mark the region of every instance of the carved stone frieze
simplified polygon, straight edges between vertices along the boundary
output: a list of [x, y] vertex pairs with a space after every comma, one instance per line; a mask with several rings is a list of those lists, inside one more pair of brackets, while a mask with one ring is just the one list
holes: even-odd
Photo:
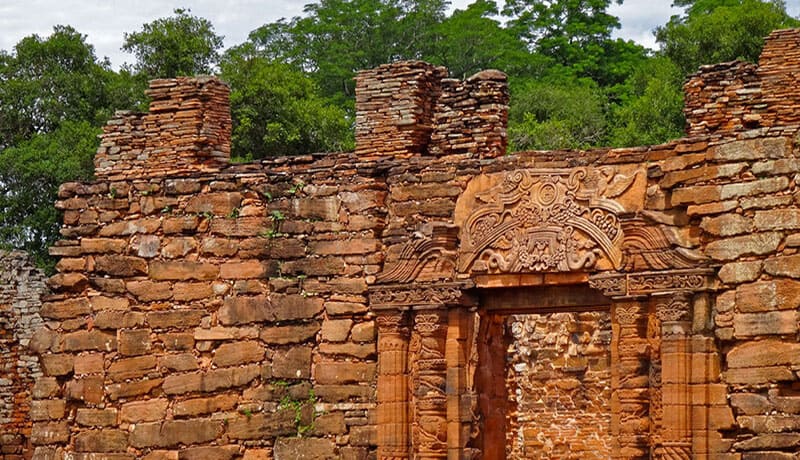
[[369, 296], [371, 308], [378, 310], [385, 309], [402, 309], [426, 307], [433, 307], [460, 304], [467, 300], [464, 296], [463, 290], [472, 286], [467, 283], [442, 283], [430, 284], [414, 283], [416, 284], [392, 285], [383, 285], [371, 287]]
[[628, 274], [620, 273], [603, 273], [590, 276], [589, 283], [591, 287], [602, 291], [605, 296], [612, 297], [641, 296], [662, 293], [669, 293], [677, 291], [700, 291], [710, 289], [713, 283], [714, 269], [687, 269], [685, 270], [674, 270], [632, 273]]
[[634, 183], [640, 173], [622, 174], [613, 166], [599, 168], [549, 169], [518, 170], [506, 173], [497, 184], [475, 194], [475, 207], [463, 223], [461, 230], [461, 244], [458, 265], [459, 273], [505, 273], [588, 270], [597, 268], [601, 260], [609, 267], [618, 269], [623, 265], [621, 246], [623, 231], [619, 216], [626, 210], [615, 198], [626, 192]]
[[657, 225], [641, 218], [623, 220], [622, 225], [624, 236], [622, 247], [624, 258], [622, 270], [626, 272], [697, 268], [707, 262], [706, 258], [698, 252], [689, 248], [679, 246], [677, 241], [672, 241], [661, 225]]
[[396, 251], [390, 249], [387, 255], [387, 261], [383, 271], [377, 275], [377, 283], [382, 284], [416, 282], [427, 282], [441, 280], [452, 280], [455, 273], [457, 250], [458, 228], [451, 224], [435, 222], [426, 225]]

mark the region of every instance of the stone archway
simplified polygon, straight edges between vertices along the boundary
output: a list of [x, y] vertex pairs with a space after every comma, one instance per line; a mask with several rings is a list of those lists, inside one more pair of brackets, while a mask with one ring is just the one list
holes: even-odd
[[458, 201], [453, 222], [427, 223], [381, 273], [371, 291], [370, 302], [379, 324], [378, 429], [379, 459], [422, 458], [504, 458], [504, 452], [485, 455], [485, 444], [474, 440], [480, 431], [480, 385], [476, 385], [476, 339], [485, 329], [475, 315], [482, 309], [480, 292], [508, 293], [520, 288], [539, 288], [538, 303], [568, 308], [601, 302], [610, 312], [612, 335], [610, 347], [612, 458], [688, 458], [703, 449], [694, 439], [701, 439], [706, 431], [702, 414], [702, 401], [694, 408], [690, 392], [707, 382], [710, 371], [701, 357], [713, 350], [713, 341], [691, 336], [693, 324], [708, 315], [704, 291], [709, 290], [716, 271], [704, 267], [704, 260], [689, 249], [676, 246], [658, 225], [642, 217], [646, 180], [639, 166], [561, 169], [523, 169], [474, 177]]

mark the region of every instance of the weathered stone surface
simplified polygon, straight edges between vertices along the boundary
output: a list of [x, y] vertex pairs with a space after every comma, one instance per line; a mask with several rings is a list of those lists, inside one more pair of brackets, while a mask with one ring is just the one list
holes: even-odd
[[319, 460], [338, 459], [339, 455], [336, 453], [335, 444], [331, 441], [327, 439], [311, 438], [279, 438], [275, 447], [275, 460]]
[[219, 321], [224, 325], [234, 325], [271, 320], [272, 316], [271, 305], [268, 297], [264, 296], [246, 297], [242, 296], [240, 297], [232, 297], [226, 298], [223, 307], [219, 310], [218, 315]]
[[131, 330], [122, 330], [118, 332], [119, 342], [119, 351], [121, 355], [132, 356], [141, 355], [149, 352], [151, 348], [151, 331], [148, 329], [135, 329]]
[[128, 441], [128, 434], [120, 430], [114, 430], [104, 429], [95, 431], [85, 431], [75, 436], [75, 450], [79, 452], [126, 452]]
[[62, 376], [73, 372], [74, 364], [74, 356], [63, 354], [45, 354], [40, 357], [43, 369], [46, 375], [51, 376]]
[[239, 399], [237, 395], [233, 394], [224, 394], [206, 398], [197, 398], [178, 401], [173, 408], [173, 414], [177, 417], [194, 416], [212, 414], [223, 411], [227, 411], [233, 409], [236, 405]]
[[249, 261], [233, 262], [225, 263], [220, 266], [220, 278], [225, 279], [239, 279], [262, 278], [266, 276], [267, 270], [267, 266], [262, 262], [255, 260], [251, 260]]
[[165, 329], [191, 327], [199, 326], [205, 312], [201, 310], [189, 309], [175, 309], [173, 310], [152, 312], [146, 314], [147, 322], [153, 329]]
[[118, 411], [115, 409], [94, 409], [78, 408], [76, 414], [76, 421], [79, 425], [98, 427], [106, 427], [115, 425], [117, 423]]
[[192, 198], [186, 205], [186, 212], [199, 214], [206, 213], [211, 213], [220, 216], [226, 216], [232, 213], [232, 211], [240, 206], [242, 201], [242, 194], [235, 192], [230, 193], [226, 192], [221, 192], [217, 193], [206, 193]]
[[379, 246], [378, 241], [371, 238], [369, 239], [335, 240], [336, 241], [317, 241], [309, 243], [309, 250], [311, 254], [328, 255], [342, 255], [365, 254], [377, 251]]
[[88, 314], [92, 310], [88, 298], [77, 298], [54, 302], [47, 302], [43, 303], [40, 311], [40, 315], [45, 318], [62, 320], [67, 319], [74, 318]]
[[795, 229], [800, 228], [800, 210], [796, 209], [777, 209], [773, 210], [756, 211], [754, 221], [756, 229], [763, 231], [780, 230]]
[[350, 333], [353, 323], [353, 321], [349, 319], [343, 319], [339, 320], [328, 320], [323, 322], [321, 332], [322, 332], [321, 336], [323, 340], [334, 342], [342, 342], [346, 340]]
[[245, 385], [260, 375], [261, 371], [260, 366], [254, 365], [238, 368], [227, 368], [198, 373], [170, 375], [164, 379], [163, 388], [164, 393], [169, 395], [199, 392], [212, 392], [223, 389]]
[[95, 258], [95, 271], [102, 274], [106, 274], [111, 276], [128, 277], [147, 274], [148, 269], [146, 260], [138, 257], [126, 256], [99, 256]]
[[74, 371], [75, 375], [98, 374], [103, 373], [105, 369], [104, 355], [101, 353], [89, 353], [85, 354], [80, 354], [74, 358]]
[[120, 383], [112, 384], [107, 386], [106, 389], [108, 396], [111, 400], [117, 400], [123, 398], [139, 397], [150, 394], [155, 389], [162, 385], [163, 380], [159, 378], [147, 378], [142, 380]]
[[143, 281], [130, 281], [126, 283], [126, 289], [140, 301], [145, 302], [169, 299], [172, 295], [170, 284], [165, 282], [154, 282], [147, 280]]
[[783, 310], [779, 311], [772, 311], [760, 313], [743, 313], [734, 315], [734, 335], [737, 337], [750, 337], [764, 335], [774, 335], [795, 334], [798, 330], [798, 312], [791, 310]]
[[287, 436], [296, 434], [295, 419], [295, 412], [292, 410], [282, 410], [274, 413], [261, 413], [250, 416], [241, 415], [228, 422], [227, 433], [231, 439], [240, 439], [244, 440], [255, 439], [273, 438], [277, 436]]
[[746, 342], [733, 348], [727, 355], [728, 366], [732, 368], [749, 367], [760, 367], [786, 365], [792, 365], [800, 363], [800, 344], [775, 340], [762, 340], [764, 341]]
[[311, 361], [312, 351], [310, 347], [306, 346], [296, 346], [287, 350], [282, 350], [276, 351], [273, 357], [272, 368], [272, 375], [276, 378], [287, 378], [291, 379], [300, 378], [309, 378], [311, 371]]
[[312, 323], [296, 325], [267, 327], [261, 328], [259, 336], [261, 340], [268, 344], [283, 345], [287, 344], [304, 342], [314, 338], [321, 328], [319, 322], [312, 322]]
[[315, 365], [315, 379], [321, 384], [336, 384], [366, 382], [371, 382], [375, 379], [376, 365], [372, 363], [354, 363], [332, 362], [321, 362]]
[[264, 347], [256, 341], [239, 341], [241, 342], [223, 344], [215, 350], [214, 356], [212, 361], [214, 365], [221, 367], [234, 366], [248, 363], [261, 361], [264, 357], [265, 353]]
[[764, 139], [754, 139], [730, 142], [710, 148], [706, 156], [709, 160], [724, 161], [747, 160], [757, 160], [765, 158], [779, 159], [787, 157], [787, 152], [791, 151], [791, 144], [789, 138], [768, 138]]
[[750, 439], [735, 443], [734, 447], [745, 451], [756, 450], [779, 449], [795, 448], [800, 447], [800, 433], [770, 433], [756, 436]]
[[197, 283], [189, 282], [187, 283], [175, 283], [173, 287], [173, 299], [177, 301], [190, 301], [210, 298], [214, 296], [215, 292], [211, 283]]
[[233, 445], [232, 446], [212, 447], [199, 447], [184, 449], [180, 450], [178, 458], [180, 460], [231, 460], [239, 450], [239, 446]]
[[375, 325], [373, 321], [363, 322], [354, 325], [352, 329], [351, 336], [351, 340], [358, 343], [365, 342], [370, 342], [375, 340], [376, 336], [376, 332]]
[[701, 223], [701, 228], [705, 231], [714, 235], [725, 236], [732, 236], [751, 232], [754, 227], [752, 219], [743, 216], [739, 214], [724, 214], [717, 217], [704, 217]]
[[138, 448], [153, 447], [174, 447], [181, 444], [186, 445], [209, 442], [220, 436], [223, 431], [223, 424], [221, 420], [203, 419], [193, 419], [191, 420], [175, 420], [158, 423], [141, 423], [134, 426], [130, 435], [130, 441], [131, 445]]
[[151, 355], [122, 359], [112, 362], [108, 369], [107, 374], [112, 381], [121, 381], [143, 377], [155, 369], [157, 361], [155, 357]]
[[765, 311], [794, 309], [800, 306], [800, 281], [782, 279], [778, 279], [773, 281], [762, 281], [749, 284], [740, 285], [736, 290], [736, 306], [738, 311], [747, 313]]
[[127, 403], [122, 406], [120, 415], [121, 421], [132, 423], [149, 422], [163, 420], [165, 416], [169, 401], [163, 398], [157, 398]]
[[34, 445], [43, 445], [61, 443], [67, 442], [69, 439], [69, 429], [66, 421], [60, 422], [34, 423], [33, 424], [30, 437], [30, 442]]
[[753, 255], [762, 255], [770, 253], [776, 250], [782, 239], [781, 233], [756, 233], [750, 235], [735, 237], [714, 241], [708, 244], [705, 250], [705, 254], [713, 259], [723, 261], [734, 260], [744, 256]]
[[191, 353], [182, 353], [180, 354], [172, 354], [163, 356], [159, 358], [159, 367], [175, 371], [189, 371], [198, 369], [197, 359]]
[[762, 265], [762, 261], [751, 261], [749, 262], [734, 262], [723, 265], [719, 271], [718, 276], [724, 283], [735, 284], [757, 280], [761, 272]]
[[56, 399], [56, 400], [33, 401], [31, 405], [30, 414], [30, 419], [34, 421], [57, 420], [63, 418], [65, 414], [66, 404], [65, 400]]
[[63, 339], [64, 351], [86, 351], [90, 350], [99, 351], [112, 351], [117, 349], [117, 339], [115, 335], [98, 330], [80, 331], [64, 334]]
[[331, 355], [351, 356], [363, 359], [374, 357], [376, 353], [376, 348], [374, 343], [368, 344], [344, 343], [338, 343], [334, 344], [330, 343], [322, 343], [320, 346], [320, 352], [324, 354]]
[[247, 297], [228, 297], [218, 314], [220, 322], [225, 325], [233, 325], [264, 321], [282, 321], [300, 319], [310, 319], [323, 310], [323, 300], [315, 297], [305, 297], [301, 295], [291, 295], [273, 294], [269, 298], [265, 296]]
[[209, 263], [185, 261], [156, 261], [150, 261], [149, 268], [149, 275], [154, 280], [177, 280], [182, 281], [191, 280], [211, 280], [216, 279], [219, 273], [219, 266]]
[[792, 255], [790, 256], [786, 256], [769, 258], [764, 261], [764, 271], [772, 275], [779, 276], [786, 276], [796, 278], [800, 278], [800, 255]]

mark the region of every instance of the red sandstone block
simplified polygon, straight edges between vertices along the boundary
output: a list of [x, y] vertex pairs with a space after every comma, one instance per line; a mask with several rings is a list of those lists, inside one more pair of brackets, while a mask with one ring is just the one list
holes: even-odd
[[150, 277], [154, 280], [178, 280], [183, 281], [192, 279], [197, 280], [211, 280], [216, 279], [219, 273], [219, 266], [209, 263], [185, 261], [150, 261], [149, 270]]
[[172, 295], [171, 287], [170, 283], [164, 282], [155, 282], [148, 280], [142, 281], [128, 281], [125, 285], [127, 290], [132, 294], [140, 301], [146, 302], [158, 300], [164, 300], [169, 299]]
[[315, 368], [314, 377], [317, 383], [325, 385], [328, 384], [342, 384], [347, 383], [370, 382], [374, 381], [376, 370], [376, 364], [372, 363], [355, 363], [333, 362], [321, 362], [316, 364]]
[[146, 379], [135, 381], [111, 384], [106, 387], [107, 395], [112, 401], [124, 398], [134, 398], [149, 394], [156, 388], [162, 385], [163, 380], [159, 378], [146, 378]]

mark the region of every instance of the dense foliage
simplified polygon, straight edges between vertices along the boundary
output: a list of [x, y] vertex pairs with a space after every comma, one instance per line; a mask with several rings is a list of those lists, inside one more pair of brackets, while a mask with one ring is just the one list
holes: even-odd
[[106, 60], [97, 58], [85, 36], [69, 26], [57, 26], [49, 37], [32, 35], [21, 40], [12, 50], [0, 50], [0, 246], [24, 247], [46, 263], [46, 248], [58, 237], [58, 216], [52, 205], [59, 182], [91, 178], [98, 130], [115, 109], [146, 109], [143, 93], [148, 79], [181, 75], [217, 73], [230, 84], [233, 121], [232, 149], [235, 161], [274, 156], [353, 148], [354, 75], [359, 70], [402, 59], [420, 59], [448, 67], [453, 77], [464, 78], [484, 68], [498, 68], [510, 74], [511, 92], [509, 131], [512, 149], [582, 148], [660, 143], [680, 136], [683, 129], [682, 83], [699, 65], [736, 59], [757, 60], [765, 36], [773, 29], [800, 25], [780, 0], [675, 0], [685, 11], [654, 31], [661, 49], [652, 51], [632, 42], [611, 37], [620, 20], [609, 13], [610, 4], [623, 0], [506, 0], [501, 7], [493, 0], [474, 0], [466, 9], [451, 11], [448, 0], [316, 0], [306, 5], [302, 16], [266, 24], [251, 32], [246, 41], [223, 51], [223, 42], [210, 21], [183, 9], [143, 25], [140, 30], [124, 33], [123, 49], [135, 57], [134, 63], [114, 72]]

